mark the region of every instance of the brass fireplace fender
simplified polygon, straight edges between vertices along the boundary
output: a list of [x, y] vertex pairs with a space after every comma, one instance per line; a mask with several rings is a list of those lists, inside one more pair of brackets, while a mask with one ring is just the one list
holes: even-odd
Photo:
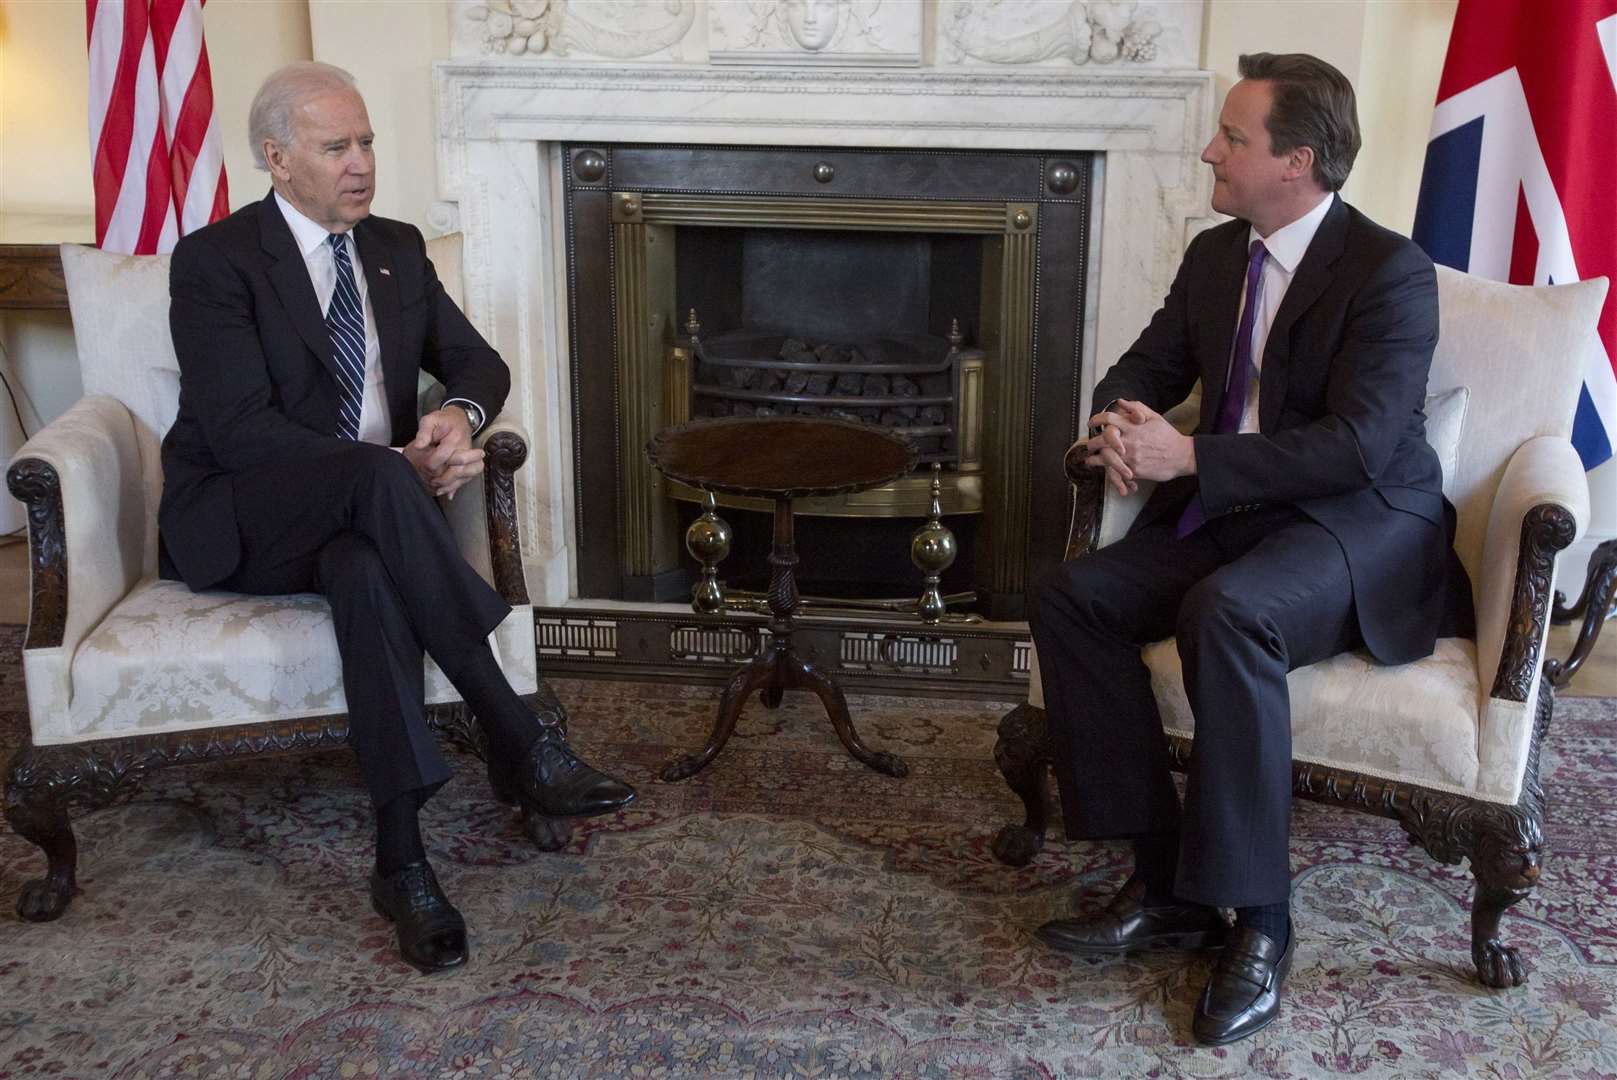
[[[1036, 203], [843, 199], [618, 191], [611, 194], [617, 393], [621, 404], [618, 446], [623, 472], [623, 571], [628, 576], [653, 577], [679, 568], [679, 532], [672, 498], [699, 499], [698, 492], [675, 489], [644, 460], [639, 450], [661, 427], [687, 419], [690, 357], [676, 342], [679, 323], [675, 294], [675, 229], [680, 225], [974, 234], [985, 236], [980, 347], [995, 360], [962, 381], [961, 393], [981, 396], [982, 432], [963, 433], [981, 442], [982, 475], [962, 477], [945, 502], [946, 513], [982, 509], [981, 558], [989, 568], [986, 584], [996, 593], [1020, 593], [1026, 586], [1030, 475], [1024, 460], [1032, 414], [1033, 344], [1039, 207]], [[916, 482], [916, 516], [925, 515], [927, 479]], [[892, 501], [897, 492], [874, 494]], [[804, 508], [812, 513], [835, 508]]]

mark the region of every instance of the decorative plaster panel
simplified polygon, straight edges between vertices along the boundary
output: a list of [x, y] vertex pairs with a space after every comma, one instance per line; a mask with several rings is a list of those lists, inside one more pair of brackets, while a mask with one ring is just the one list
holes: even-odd
[[454, 58], [505, 56], [533, 62], [591, 59], [755, 65], [912, 66], [1005, 65], [1065, 68], [1083, 65], [1194, 67], [1198, 61], [1204, 0], [450, 0], [451, 48]]
[[1199, 52], [1202, 0], [1086, 0], [1021, 2], [1001, 0], [942, 0], [936, 20], [940, 62], [952, 64], [1036, 65], [1062, 67], [1095, 64], [1194, 66]]
[[688, 58], [680, 47], [696, 22], [697, 0], [453, 0], [451, 11], [452, 53], [456, 56], [490, 55], [530, 58], [583, 58], [671, 60], [704, 58], [699, 47]]
[[913, 66], [921, 63], [923, 7], [914, 0], [735, 0], [707, 5], [709, 58], [713, 63], [870, 65]]

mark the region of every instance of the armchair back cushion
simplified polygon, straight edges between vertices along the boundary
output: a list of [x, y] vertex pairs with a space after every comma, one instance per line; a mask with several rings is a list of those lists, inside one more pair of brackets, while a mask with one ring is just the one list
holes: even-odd
[[1519, 536], [1499, 537], [1512, 542], [1506, 550], [1484, 553], [1490, 520], [1507, 466], [1521, 446], [1542, 435], [1568, 441], [1590, 352], [1600, 346], [1595, 328], [1608, 286], [1605, 279], [1536, 288], [1493, 282], [1439, 265], [1440, 336], [1428, 382], [1428, 394], [1436, 396], [1459, 386], [1471, 391], [1452, 480], [1445, 476], [1445, 491], [1457, 510], [1456, 551], [1471, 579], [1477, 616], [1478, 682], [1483, 694], [1491, 689], [1499, 664], [1508, 620]]
[[163, 484], [159, 447], [178, 411], [179, 369], [169, 328], [169, 256], [128, 256], [78, 244], [63, 244], [59, 250], [68, 292], [84, 395], [107, 395], [121, 401], [131, 415], [140, 462], [140, 495], [145, 519], [140, 550], [144, 575], [157, 572], [157, 508]]

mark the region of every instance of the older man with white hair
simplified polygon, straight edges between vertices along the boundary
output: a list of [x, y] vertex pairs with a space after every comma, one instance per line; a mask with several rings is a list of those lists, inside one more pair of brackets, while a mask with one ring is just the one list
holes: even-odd
[[[181, 371], [180, 411], [162, 447], [165, 486], [160, 511], [162, 573], [197, 590], [217, 588], [252, 594], [322, 593], [333, 609], [354, 744], [377, 813], [378, 840], [371, 890], [374, 907], [396, 924], [401, 956], [423, 972], [453, 967], [467, 960], [466, 928], [428, 864], [417, 820], [419, 808], [451, 774], [424, 722], [423, 652], [431, 655], [478, 717], [489, 739], [489, 778], [496, 795], [554, 817], [611, 812], [635, 798], [633, 789], [578, 760], [557, 726], [541, 722], [509, 687], [485, 640], [510, 609], [462, 558], [433, 497], [452, 494], [484, 468], [471, 436], [500, 410], [509, 388], [508, 369], [443, 291], [416, 227], [370, 214], [375, 178], [373, 133], [353, 76], [331, 65], [299, 62], [270, 75], [251, 104], [250, 131], [255, 159], [271, 176], [273, 190], [263, 199], [181, 240], [171, 260], [171, 328]], [[446, 385], [445, 406], [417, 419], [416, 386], [422, 369]]]

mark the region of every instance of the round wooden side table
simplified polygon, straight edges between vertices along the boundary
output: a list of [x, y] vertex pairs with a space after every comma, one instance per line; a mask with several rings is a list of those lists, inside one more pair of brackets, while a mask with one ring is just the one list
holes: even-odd
[[852, 422], [810, 417], [736, 417], [693, 421], [658, 432], [646, 445], [647, 459], [667, 477], [705, 491], [774, 500], [768, 600], [770, 636], [758, 656], [742, 664], [727, 683], [721, 697], [717, 721], [703, 750], [669, 761], [660, 774], [665, 781], [686, 779], [711, 763], [730, 738], [745, 701], [757, 690], [778, 701], [780, 691], [792, 688], [810, 689], [819, 697], [841, 742], [854, 758], [889, 776], [907, 776], [909, 766], [895, 754], [866, 748], [852, 725], [845, 697], [834, 679], [795, 653], [792, 640], [794, 620], [799, 608], [792, 500], [859, 492], [894, 480], [912, 471], [918, 458], [910, 446], [885, 430]]

